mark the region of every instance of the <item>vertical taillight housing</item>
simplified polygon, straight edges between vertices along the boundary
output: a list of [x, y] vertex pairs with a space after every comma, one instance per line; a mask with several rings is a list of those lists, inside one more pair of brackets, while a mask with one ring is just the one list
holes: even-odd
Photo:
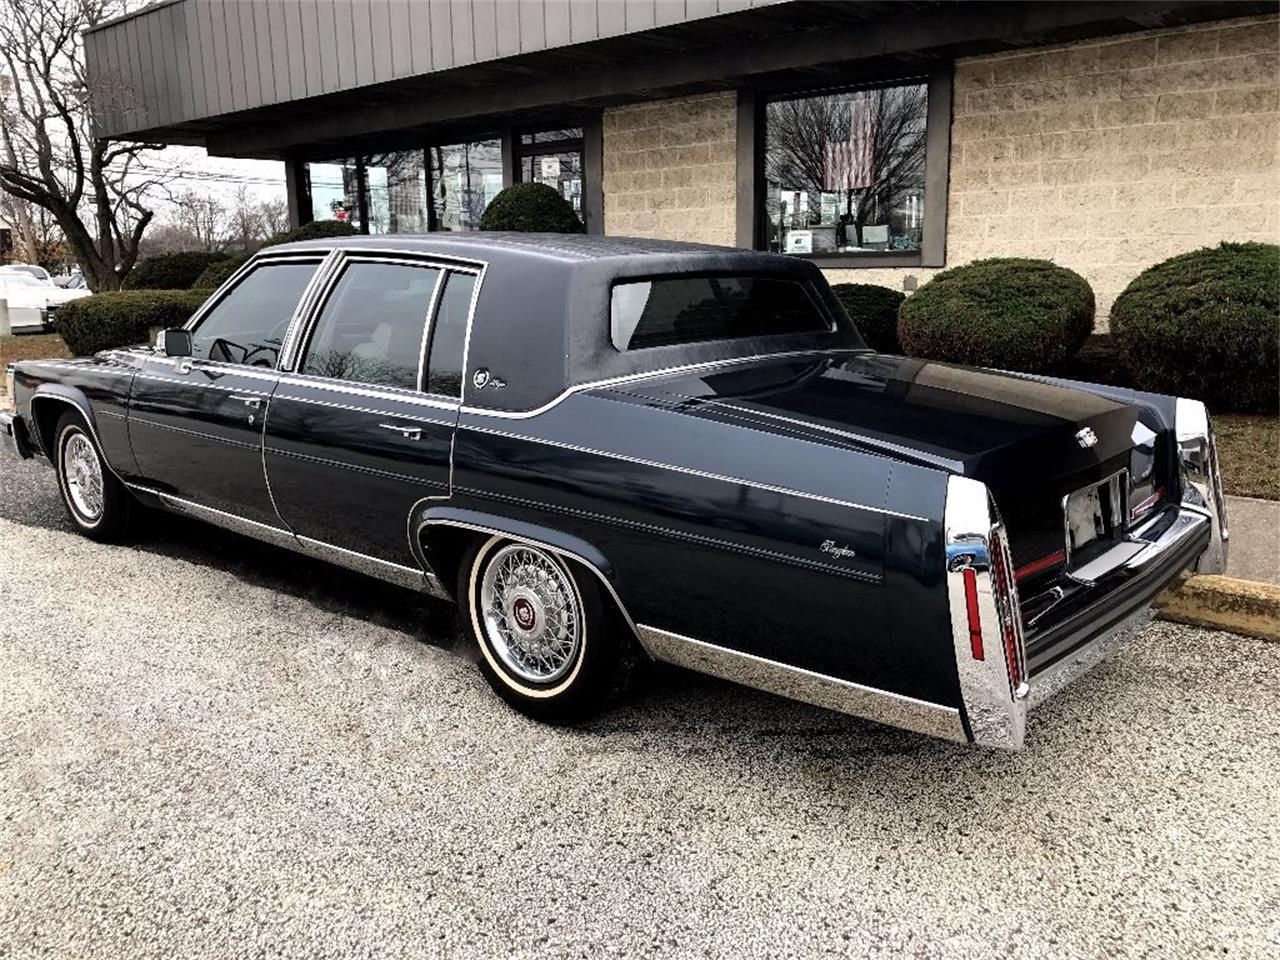
[[1006, 532], [1002, 523], [997, 523], [991, 530], [989, 541], [994, 600], [1000, 623], [1000, 633], [1004, 650], [1011, 695], [1018, 699], [1026, 695], [1026, 681], [1025, 637], [1011, 555]]
[[1017, 750], [1022, 744], [1029, 690], [1023, 624], [1007, 534], [986, 485], [969, 477], [949, 476], [944, 516], [947, 594], [957, 672], [967, 725], [975, 743]]

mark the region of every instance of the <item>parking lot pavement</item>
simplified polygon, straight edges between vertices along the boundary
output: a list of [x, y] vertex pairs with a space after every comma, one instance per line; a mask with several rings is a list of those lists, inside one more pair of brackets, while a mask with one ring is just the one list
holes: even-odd
[[1011, 756], [936, 742], [679, 672], [664, 672], [618, 710], [583, 730], [554, 730], [522, 719], [489, 694], [445, 609], [409, 594], [190, 523], [158, 518], [132, 547], [102, 547], [73, 535], [62, 521], [49, 471], [31, 464], [0, 466], [0, 957], [745, 957], [1276, 957], [1280, 942], [1280, 646], [1167, 624], [1153, 625], [1126, 650], [1032, 716], [1026, 752]]

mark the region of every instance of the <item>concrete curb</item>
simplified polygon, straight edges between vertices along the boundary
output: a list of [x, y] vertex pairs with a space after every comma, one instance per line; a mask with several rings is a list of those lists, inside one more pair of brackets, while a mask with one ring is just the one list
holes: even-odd
[[1188, 624], [1222, 630], [1280, 643], [1280, 586], [1219, 575], [1201, 575], [1189, 577], [1157, 598], [1155, 606], [1161, 618]]

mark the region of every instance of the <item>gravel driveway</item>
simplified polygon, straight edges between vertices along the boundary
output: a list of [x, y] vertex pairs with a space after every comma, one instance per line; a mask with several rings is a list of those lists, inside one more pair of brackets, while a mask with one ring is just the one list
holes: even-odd
[[47, 468], [3, 463], [0, 482], [0, 956], [113, 957], [792, 957], [1276, 957], [1280, 942], [1280, 646], [1167, 624], [1150, 627], [1130, 648], [1032, 716], [1025, 753], [1008, 756], [939, 743], [676, 671], [661, 672], [623, 707], [585, 730], [538, 727], [503, 706], [481, 681], [447, 607], [186, 521], [157, 518], [133, 547], [100, 547], [69, 532]]

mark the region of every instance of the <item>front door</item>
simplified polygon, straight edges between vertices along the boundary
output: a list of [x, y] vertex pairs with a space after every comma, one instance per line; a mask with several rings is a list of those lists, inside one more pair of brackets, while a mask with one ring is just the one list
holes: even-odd
[[[278, 510], [295, 534], [309, 541], [405, 567], [418, 566], [409, 542], [408, 517], [422, 500], [450, 495], [451, 450], [460, 399], [461, 358], [475, 277], [473, 272], [408, 260], [391, 261], [351, 255], [341, 264], [311, 328], [303, 337], [296, 373], [284, 374], [270, 407], [265, 440], [265, 465]], [[426, 352], [440, 358], [429, 373]]]
[[266, 261], [254, 268], [201, 317], [193, 330], [193, 355], [189, 358], [157, 356], [148, 359], [133, 381], [128, 418], [131, 443], [144, 484], [187, 501], [271, 526], [280, 526], [265, 480], [262, 459], [262, 435], [269, 404], [277, 383], [276, 362], [279, 348], [305, 288], [321, 259]]

